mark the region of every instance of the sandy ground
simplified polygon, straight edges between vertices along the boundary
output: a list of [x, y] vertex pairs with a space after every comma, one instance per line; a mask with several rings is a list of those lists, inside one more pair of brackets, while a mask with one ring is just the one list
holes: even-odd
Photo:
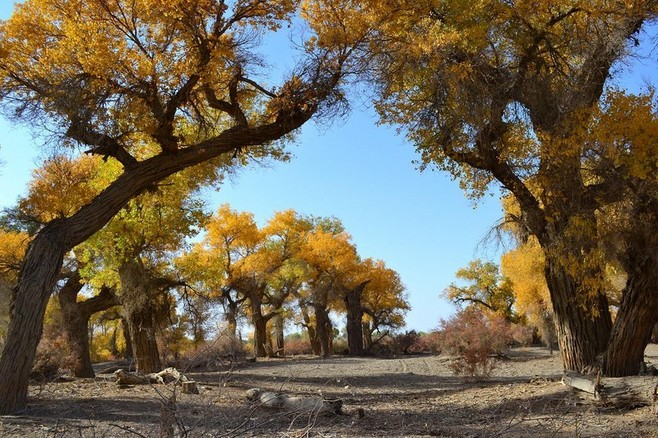
[[[630, 410], [593, 406], [560, 382], [561, 364], [559, 357], [539, 348], [521, 348], [509, 351], [507, 359], [500, 361], [491, 379], [483, 382], [467, 382], [454, 376], [448, 366], [450, 357], [429, 355], [407, 356], [387, 359], [337, 357], [325, 360], [307, 357], [265, 360], [226, 368], [218, 371], [186, 374], [201, 383], [201, 395], [176, 393], [175, 411], [161, 415], [162, 399], [171, 397], [173, 385], [118, 387], [109, 376], [30, 386], [30, 406], [21, 415], [0, 417], [0, 437], [159, 437], [163, 417], [174, 422], [175, 436], [201, 437], [248, 436], [295, 437], [306, 436], [331, 437], [416, 437], [425, 436], [472, 437], [658, 437], [658, 419], [648, 406]], [[343, 399], [345, 415], [317, 416], [306, 413], [272, 410], [250, 404], [245, 398], [245, 389], [256, 387], [299, 395]], [[658, 346], [652, 344], [647, 350], [647, 362], [658, 364]], [[356, 414], [360, 407], [366, 414], [360, 419]]]

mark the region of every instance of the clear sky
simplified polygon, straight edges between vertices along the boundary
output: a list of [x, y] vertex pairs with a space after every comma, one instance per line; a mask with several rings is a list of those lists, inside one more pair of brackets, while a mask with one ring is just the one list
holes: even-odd
[[[360, 255], [384, 260], [388, 266], [398, 272], [406, 286], [411, 309], [407, 316], [408, 329], [427, 330], [437, 327], [439, 319], [448, 317], [455, 309], [439, 297], [440, 292], [455, 280], [454, 273], [475, 258], [497, 261], [502, 250], [494, 245], [480, 245], [482, 240], [501, 217], [499, 194], [495, 193], [479, 202], [477, 208], [465, 198], [456, 181], [438, 172], [419, 172], [413, 162], [416, 157], [413, 147], [392, 129], [376, 125], [376, 114], [362, 103], [355, 102], [348, 116], [329, 125], [323, 123], [319, 127], [312, 123], [304, 127], [295, 145], [290, 146], [295, 158], [289, 163], [275, 163], [272, 167], [247, 169], [216, 191], [209, 191], [207, 197], [209, 208], [215, 210], [221, 203], [228, 203], [235, 209], [253, 212], [260, 223], [264, 223], [276, 211], [292, 208], [301, 213], [319, 216], [335, 216], [342, 221], [356, 244]], [[0, 208], [11, 206], [24, 190], [32, 169], [38, 162], [38, 151], [28, 129], [10, 125], [6, 120], [0, 120], [0, 160], [5, 163], [0, 169]], [[636, 64], [621, 85], [637, 88], [642, 80], [652, 81], [655, 64], [646, 60]], [[11, 12], [10, 0], [0, 0], [0, 18], [7, 18]]]

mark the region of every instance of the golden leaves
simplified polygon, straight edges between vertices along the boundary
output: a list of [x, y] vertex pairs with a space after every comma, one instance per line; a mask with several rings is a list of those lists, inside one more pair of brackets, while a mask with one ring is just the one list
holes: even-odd
[[98, 157], [84, 156], [74, 160], [60, 155], [46, 161], [41, 168], [36, 169], [33, 173], [33, 178], [29, 185], [27, 197], [21, 200], [19, 208], [31, 216], [44, 223], [57, 218], [69, 217], [90, 201], [108, 184], [111, 177], [107, 174], [110, 168], [106, 168], [107, 179], [101, 176], [99, 172], [99, 164], [102, 160]]
[[0, 230], [0, 274], [1, 280], [11, 283], [16, 280], [30, 238], [27, 234], [20, 232], [6, 231]]

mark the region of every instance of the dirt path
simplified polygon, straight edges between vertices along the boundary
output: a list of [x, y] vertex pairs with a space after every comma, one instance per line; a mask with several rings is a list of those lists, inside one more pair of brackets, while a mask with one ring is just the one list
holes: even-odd
[[[325, 360], [314, 358], [292, 358], [262, 361], [216, 372], [187, 373], [201, 383], [201, 395], [177, 394], [175, 419], [179, 421], [177, 436], [229, 436], [416, 437], [420, 436], [479, 437], [501, 436], [508, 437], [658, 437], [658, 420], [647, 408], [625, 411], [597, 408], [581, 403], [580, 399], [559, 382], [561, 366], [559, 357], [537, 347], [509, 351], [509, 359], [501, 361], [489, 382], [467, 383], [453, 376], [448, 366], [449, 357], [425, 355], [389, 359], [337, 357]], [[31, 387], [31, 405], [21, 416], [0, 417], [0, 437], [101, 437], [132, 436], [157, 437], [160, 429], [161, 397], [170, 397], [170, 386], [138, 386], [120, 389], [110, 380], [80, 380]], [[304, 395], [322, 395], [326, 398], [343, 398], [346, 416], [320, 417], [267, 410], [249, 405], [244, 398], [244, 390], [252, 387]], [[658, 364], [658, 346], [647, 349], [647, 361]], [[360, 419], [356, 415], [360, 407], [366, 415]]]

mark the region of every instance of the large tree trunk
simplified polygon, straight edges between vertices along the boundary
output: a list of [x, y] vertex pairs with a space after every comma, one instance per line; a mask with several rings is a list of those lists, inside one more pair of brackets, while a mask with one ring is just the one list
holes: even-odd
[[233, 339], [237, 339], [237, 323], [239, 308], [239, 303], [232, 301], [225, 304], [225, 316], [227, 323], [227, 327], [228, 335]]
[[84, 315], [77, 306], [77, 296], [83, 286], [78, 272], [74, 272], [68, 279], [58, 294], [58, 300], [61, 308], [62, 316], [62, 323], [65, 334], [74, 359], [74, 366], [73, 373], [75, 377], [90, 378], [95, 377], [90, 358], [89, 319], [89, 315]]
[[350, 356], [362, 356], [364, 352], [363, 327], [362, 323], [363, 315], [363, 311], [361, 303], [361, 295], [368, 282], [363, 282], [356, 287], [345, 291], [344, 299], [347, 311], [347, 330], [348, 350]]
[[45, 312], [49, 297], [53, 290], [65, 255], [69, 248], [64, 242], [66, 230], [60, 220], [45, 227], [30, 244], [23, 263], [18, 283], [13, 292], [11, 314], [4, 346], [0, 360], [0, 415], [23, 409], [27, 406], [27, 391], [29, 378], [36, 353], [36, 349], [41, 337]]
[[103, 288], [98, 295], [78, 303], [77, 296], [83, 286], [78, 271], [72, 273], [58, 294], [58, 298], [62, 313], [62, 321], [64, 330], [75, 359], [73, 372], [75, 377], [82, 377], [91, 378], [95, 377], [90, 357], [89, 320], [93, 314], [110, 308], [118, 304], [116, 297], [109, 288]]
[[275, 344], [274, 347], [274, 355], [278, 357], [285, 356], [285, 347], [284, 324], [284, 318], [281, 312], [277, 312], [273, 317], [273, 336]]
[[314, 307], [316, 319], [316, 328], [320, 349], [320, 357], [327, 358], [331, 356], [332, 331], [333, 327], [326, 307], [322, 305], [316, 304]]
[[136, 361], [136, 370], [140, 373], [155, 373], [162, 369], [159, 351], [156, 338], [156, 332], [157, 326], [154, 320], [154, 311], [149, 307], [132, 311], [127, 315], [130, 334]]
[[617, 315], [603, 360], [602, 371], [604, 375], [611, 377], [619, 377], [635, 375], [639, 373], [641, 364], [644, 360], [644, 352], [651, 339], [653, 329], [658, 321], [658, 271], [652, 255], [643, 266], [638, 266], [629, 274]]
[[259, 292], [255, 292], [250, 298], [251, 315], [252, 323], [254, 327], [254, 333], [253, 337], [254, 345], [254, 350], [256, 357], [264, 357], [268, 356], [266, 347], [267, 343], [267, 320], [262, 313], [262, 304]]
[[137, 372], [144, 373], [153, 373], [161, 370], [161, 364], [159, 350], [157, 345], [156, 334], [158, 326], [158, 311], [154, 302], [158, 297], [154, 295], [154, 288], [150, 277], [139, 257], [135, 255], [135, 258], [124, 262], [119, 269], [119, 277], [121, 281], [121, 299], [127, 321], [136, 364]]
[[550, 293], [556, 320], [556, 330], [563, 363], [565, 370], [580, 372], [598, 366], [599, 357], [606, 349], [612, 325], [611, 318], [606, 297], [602, 294], [580, 301], [578, 288], [575, 280], [566, 273], [564, 269], [547, 257], [545, 272], [546, 278]]
[[319, 338], [317, 332], [315, 328], [312, 324], [307, 324], [309, 325], [305, 325], [309, 339], [311, 350], [314, 355], [321, 356], [321, 346]]

